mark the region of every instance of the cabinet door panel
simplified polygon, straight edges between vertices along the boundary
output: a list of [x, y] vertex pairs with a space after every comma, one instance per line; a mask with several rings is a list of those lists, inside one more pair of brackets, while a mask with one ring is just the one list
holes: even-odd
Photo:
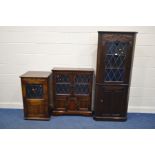
[[89, 95], [91, 92], [92, 74], [88, 73], [75, 73], [74, 77], [73, 78], [73, 82], [74, 94], [77, 95]]
[[26, 106], [25, 108], [27, 117], [44, 117], [48, 116], [48, 103], [43, 100], [36, 100], [26, 99]]
[[54, 91], [55, 95], [68, 95], [72, 93], [72, 77], [69, 73], [65, 72], [58, 72], [54, 74], [53, 83], [54, 81], [55, 93]]
[[68, 97], [67, 102], [67, 110], [70, 111], [74, 111], [78, 110], [78, 102], [77, 97]]
[[23, 78], [22, 83], [23, 96], [24, 98], [35, 99], [43, 99], [48, 100], [48, 89], [47, 91], [48, 87], [48, 84], [46, 80], [42, 79], [24, 79]]
[[111, 82], [116, 83], [128, 83], [129, 81], [129, 72], [131, 65], [131, 61], [132, 49], [134, 41], [134, 35], [132, 34], [106, 34], [103, 33], [99, 34], [98, 54], [97, 57], [97, 71], [96, 82], [99, 83], [106, 83]]
[[89, 97], [85, 97], [81, 98], [83, 97], [79, 98], [81, 97], [78, 98], [79, 110], [83, 111], [86, 110], [90, 110], [91, 109], [90, 105], [90, 101]]
[[110, 108], [109, 101], [111, 104], [111, 94], [107, 93], [104, 92], [104, 87], [100, 86], [96, 86], [95, 97], [95, 108], [94, 106], [95, 110], [95, 115], [99, 115], [99, 116], [103, 114], [110, 114]]
[[120, 116], [126, 113], [127, 101], [127, 86], [96, 86], [96, 89], [95, 112], [96, 115], [106, 116]]
[[64, 110], [62, 111], [66, 110], [66, 99], [64, 99], [58, 98], [60, 99], [56, 99], [55, 104], [55, 109], [58, 110]]
[[66, 105], [67, 101], [66, 103], [66, 97], [64, 96], [56, 96], [56, 100], [54, 106], [56, 110], [61, 110], [65, 111], [66, 109]]

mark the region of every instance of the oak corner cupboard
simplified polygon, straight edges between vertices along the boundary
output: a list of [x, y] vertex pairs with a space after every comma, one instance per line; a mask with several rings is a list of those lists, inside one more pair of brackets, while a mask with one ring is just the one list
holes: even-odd
[[92, 115], [91, 107], [92, 97], [92, 93], [93, 73], [93, 69], [89, 68], [55, 68], [52, 70], [53, 74], [53, 99], [54, 107], [52, 113], [54, 115], [60, 115], [64, 114], [71, 115], [83, 115], [88, 116]]
[[51, 89], [52, 84], [51, 83], [52, 79], [51, 72], [39, 71], [29, 71], [19, 77], [21, 77], [22, 88], [22, 92], [24, 108], [24, 118], [26, 119], [45, 120], [49, 120], [50, 118], [52, 106], [52, 96]]
[[128, 98], [128, 94], [130, 85], [130, 79], [133, 59], [134, 45], [135, 47], [136, 32], [105, 32], [102, 31], [98, 32], [98, 45], [97, 60], [96, 77], [95, 92], [94, 115], [94, 119], [97, 120], [114, 120], [123, 121], [127, 119]]

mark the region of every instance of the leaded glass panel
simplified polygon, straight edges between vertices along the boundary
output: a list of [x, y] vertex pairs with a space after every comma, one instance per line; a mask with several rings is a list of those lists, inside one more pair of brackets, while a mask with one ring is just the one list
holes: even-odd
[[106, 43], [106, 49], [105, 66], [105, 81], [123, 81], [124, 79], [125, 62], [127, 53], [128, 51], [128, 44], [129, 46], [128, 42], [112, 41]]
[[65, 84], [61, 83], [63, 84], [56, 84], [56, 94], [69, 94], [70, 92], [70, 84]]
[[89, 88], [88, 84], [75, 84], [75, 94], [89, 94]]
[[34, 98], [35, 99], [44, 97], [43, 96], [43, 85], [39, 84], [26, 84], [26, 97], [29, 98]]
[[80, 83], [88, 83], [89, 82], [91, 78], [90, 75], [76, 75], [75, 80], [75, 82]]
[[60, 74], [56, 76], [56, 82], [69, 82], [69, 76], [67, 75], [61, 74], [63, 75]]

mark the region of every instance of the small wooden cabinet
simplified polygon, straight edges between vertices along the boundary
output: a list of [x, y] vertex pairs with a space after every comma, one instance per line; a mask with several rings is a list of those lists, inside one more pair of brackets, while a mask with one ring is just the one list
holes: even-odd
[[52, 105], [52, 95], [51, 90], [52, 85], [51, 83], [52, 79], [51, 72], [47, 72], [41, 71], [43, 72], [35, 71], [31, 71], [27, 72], [21, 76], [22, 90], [23, 99], [24, 107], [24, 118], [27, 119], [47, 120], [51, 119], [50, 118]]
[[53, 74], [53, 96], [54, 104], [53, 115], [69, 114], [82, 115], [90, 115], [92, 114], [91, 110], [92, 94], [93, 73], [93, 69], [88, 69], [68, 68], [55, 68], [52, 70]]
[[127, 119], [128, 97], [128, 90], [130, 86], [130, 75], [132, 67], [133, 57], [134, 46], [135, 42], [136, 34], [135, 32], [99, 32], [98, 35], [98, 47], [97, 58], [96, 81], [95, 94], [94, 115], [94, 119], [97, 120], [125, 120]]

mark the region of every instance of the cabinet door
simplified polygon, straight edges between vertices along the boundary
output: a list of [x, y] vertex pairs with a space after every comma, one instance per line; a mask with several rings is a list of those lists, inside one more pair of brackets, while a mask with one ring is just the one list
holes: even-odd
[[82, 72], [77, 72], [79, 73], [75, 73], [74, 78], [74, 94], [77, 98], [77, 103], [79, 112], [80, 111], [86, 111], [91, 110], [91, 101], [92, 85], [93, 75], [92, 73], [84, 72], [86, 73]]
[[65, 72], [56, 72], [58, 73], [54, 73], [54, 78], [53, 78], [55, 89], [54, 93], [56, 93], [53, 95], [67, 95], [71, 94], [72, 89], [71, 91], [72, 78], [70, 74]]
[[54, 104], [54, 108], [55, 110], [66, 111], [67, 99], [65, 96], [56, 96], [55, 103]]
[[126, 114], [127, 108], [127, 90], [128, 90], [127, 86], [98, 86], [97, 84], [96, 89], [95, 107], [95, 115], [100, 116], [121, 116]]
[[78, 73], [80, 72], [76, 73], [75, 74], [73, 78], [73, 86], [74, 90], [72, 91], [74, 91], [74, 95], [87, 96], [89, 96], [91, 92], [92, 86], [91, 87], [92, 79], [92, 75], [88, 73]]
[[79, 109], [78, 106], [78, 102], [77, 97], [71, 96], [69, 96], [67, 100], [67, 111], [77, 111]]
[[98, 49], [97, 62], [97, 71], [96, 82], [99, 83], [110, 83], [108, 82], [117, 83], [127, 83], [129, 82], [129, 78], [131, 63], [134, 39], [134, 34], [126, 33], [99, 33]]
[[77, 102], [78, 110], [83, 111], [87, 111], [91, 110], [91, 104], [90, 97], [88, 96], [77, 96], [76, 99], [77, 97]]
[[30, 79], [26, 78], [25, 80], [23, 77], [22, 81], [22, 85], [23, 97], [26, 99], [43, 99], [48, 100], [48, 83], [46, 79], [34, 79], [36, 78], [31, 79], [30, 77]]
[[26, 110], [25, 108], [26, 112], [26, 116], [29, 117], [47, 117], [49, 116], [48, 111], [48, 103], [43, 100], [26, 100]]
[[22, 90], [23, 94], [24, 106], [25, 116], [28, 117], [48, 117], [49, 113], [48, 108], [49, 107], [48, 102], [49, 98], [48, 97], [48, 83], [46, 79], [30, 79], [26, 78], [28, 79], [22, 79]]

